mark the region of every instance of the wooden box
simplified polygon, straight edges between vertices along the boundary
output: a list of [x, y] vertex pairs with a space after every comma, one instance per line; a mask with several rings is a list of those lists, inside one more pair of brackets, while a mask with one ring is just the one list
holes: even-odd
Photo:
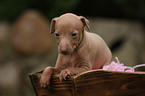
[[60, 82], [58, 76], [59, 75], [53, 75], [51, 80], [51, 84], [46, 88], [41, 88], [39, 83], [40, 77], [42, 72], [39, 72], [31, 74], [29, 76], [35, 92], [36, 96], [145, 96], [145, 72], [136, 72], [132, 73], [122, 72], [114, 72], [99, 70], [92, 70], [90, 71], [84, 72], [79, 74], [75, 76], [68, 76], [67, 80]]

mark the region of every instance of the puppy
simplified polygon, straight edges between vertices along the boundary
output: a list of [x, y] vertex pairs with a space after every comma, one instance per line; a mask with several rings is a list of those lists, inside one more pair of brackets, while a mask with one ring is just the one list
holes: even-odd
[[93, 69], [97, 69], [101, 68], [105, 65], [109, 64], [112, 57], [112, 55], [108, 47], [102, 38], [96, 34], [87, 32], [84, 28], [86, 26], [90, 31], [90, 28], [88, 24], [89, 23], [87, 19], [81, 16], [77, 16], [77, 15], [70, 13], [68, 13], [56, 18], [54, 18], [51, 22], [51, 31], [50, 29], [51, 34], [55, 34], [56, 39], [57, 41], [59, 54], [57, 59], [56, 66], [54, 67], [49, 67], [45, 68], [41, 77], [40, 81], [41, 87], [45, 87], [50, 83], [50, 79], [52, 74], [59, 74], [59, 79], [62, 80], [66, 80], [66, 77], [69, 75], [75, 75], [79, 73]]

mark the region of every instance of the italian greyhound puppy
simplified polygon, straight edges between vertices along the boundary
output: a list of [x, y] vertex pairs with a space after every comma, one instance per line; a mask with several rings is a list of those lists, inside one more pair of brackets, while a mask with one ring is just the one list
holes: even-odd
[[74, 14], [70, 13], [66, 13], [66, 14], [59, 16], [61, 17], [54, 18], [51, 22], [50, 30], [51, 34], [55, 34], [56, 39], [57, 41], [59, 54], [57, 59], [56, 66], [54, 67], [49, 67], [45, 68], [42, 74], [40, 81], [41, 87], [45, 87], [50, 84], [50, 79], [52, 74], [59, 74], [59, 79], [61, 80], [65, 80], [68, 75], [75, 75], [82, 72], [94, 69], [98, 69], [103, 67], [105, 65], [109, 64], [111, 60], [112, 56], [111, 52], [107, 45], [101, 37], [96, 34], [88, 32], [84, 29], [85, 25], [90, 31], [89, 23], [88, 25], [89, 21], [86, 18], [82, 16], [78, 16]]

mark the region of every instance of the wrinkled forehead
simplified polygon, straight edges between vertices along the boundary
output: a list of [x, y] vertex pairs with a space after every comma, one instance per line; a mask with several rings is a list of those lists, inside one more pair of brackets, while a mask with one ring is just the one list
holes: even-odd
[[82, 30], [83, 26], [83, 24], [79, 18], [70, 16], [71, 17], [68, 16], [64, 16], [66, 17], [59, 17], [59, 18], [56, 22], [55, 28], [56, 30], [65, 31], [69, 31], [78, 30]]

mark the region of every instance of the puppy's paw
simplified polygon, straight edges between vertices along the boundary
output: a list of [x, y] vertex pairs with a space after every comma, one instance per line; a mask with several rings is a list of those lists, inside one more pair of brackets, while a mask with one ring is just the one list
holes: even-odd
[[50, 78], [47, 76], [43, 76], [42, 74], [40, 81], [40, 85], [41, 87], [46, 88], [50, 83]]
[[67, 69], [64, 69], [64, 71], [63, 69], [59, 75], [59, 77], [60, 81], [65, 80], [67, 79], [65, 78], [69, 75], [71, 75], [71, 70]]

